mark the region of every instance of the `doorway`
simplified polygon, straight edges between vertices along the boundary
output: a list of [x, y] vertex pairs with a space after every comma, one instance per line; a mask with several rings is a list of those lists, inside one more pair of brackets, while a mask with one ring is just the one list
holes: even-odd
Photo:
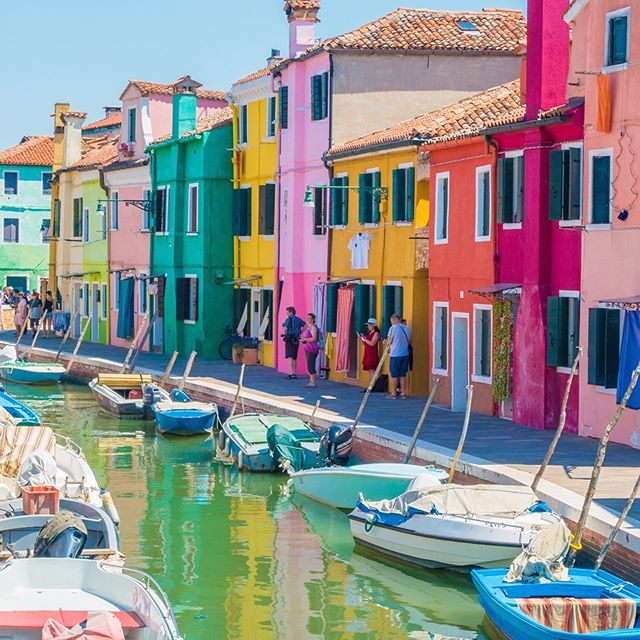
[[99, 283], [92, 283], [92, 294], [91, 301], [92, 299], [91, 315], [91, 342], [99, 342], [99, 327], [100, 300]]
[[251, 297], [250, 310], [249, 325], [251, 337], [258, 337], [260, 332], [261, 319], [261, 289], [254, 286], [251, 290]]
[[74, 283], [73, 288], [73, 310], [72, 314], [73, 320], [73, 336], [75, 340], [80, 336], [81, 328], [82, 302], [82, 283]]
[[358, 347], [359, 339], [356, 333], [355, 318], [355, 304], [352, 308], [351, 313], [349, 331], [349, 368], [346, 374], [346, 377], [351, 380], [358, 380], [359, 368]]
[[452, 411], [464, 411], [466, 407], [468, 391], [467, 387], [469, 382], [469, 318], [468, 314], [456, 313], [452, 313], [452, 390], [451, 405]]

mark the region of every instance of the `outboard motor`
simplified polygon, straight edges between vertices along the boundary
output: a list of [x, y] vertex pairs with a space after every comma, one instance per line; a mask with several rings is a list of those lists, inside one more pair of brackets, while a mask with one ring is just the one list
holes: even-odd
[[319, 456], [328, 464], [344, 464], [350, 455], [353, 444], [354, 431], [350, 425], [341, 425], [335, 424], [325, 431], [320, 440], [320, 451]]
[[144, 387], [143, 394], [143, 401], [146, 407], [150, 407], [162, 400], [162, 395], [158, 386], [150, 384]]
[[34, 546], [34, 557], [47, 558], [78, 558], [84, 549], [87, 539], [87, 530], [81, 519], [73, 513], [63, 510], [50, 519], [39, 533]]
[[295, 437], [288, 429], [278, 424], [273, 424], [267, 431], [267, 443], [271, 454], [276, 466], [285, 471], [291, 473], [304, 469], [305, 465], [305, 454], [300, 442]]

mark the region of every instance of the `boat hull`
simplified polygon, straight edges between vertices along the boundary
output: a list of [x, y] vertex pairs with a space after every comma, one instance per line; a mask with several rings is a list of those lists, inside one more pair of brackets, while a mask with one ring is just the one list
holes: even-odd
[[13, 419], [17, 422], [18, 426], [39, 426], [41, 421], [37, 414], [28, 407], [7, 394], [0, 391], [0, 408], [4, 409]]
[[410, 484], [416, 477], [426, 474], [433, 474], [434, 486], [441, 484], [441, 480], [447, 477], [445, 472], [434, 468], [414, 465], [380, 463], [357, 465], [349, 467], [331, 467], [305, 470], [292, 474], [291, 480], [294, 491], [317, 501], [339, 509], [350, 510], [357, 504], [360, 494], [366, 495], [368, 500], [376, 501], [393, 498], [405, 492]]
[[189, 410], [172, 409], [167, 411], [156, 411], [155, 414], [157, 429], [160, 433], [186, 436], [199, 435], [212, 432], [216, 421], [217, 413], [213, 410], [209, 412]]
[[3, 365], [0, 368], [0, 378], [9, 382], [22, 384], [35, 385], [57, 384], [65, 374], [65, 369], [60, 365], [37, 365], [31, 366], [19, 365], [15, 366]]
[[121, 419], [149, 419], [153, 417], [150, 406], [146, 405], [143, 399], [135, 399], [129, 400], [122, 397], [107, 387], [90, 382], [89, 384], [93, 397], [101, 411]]

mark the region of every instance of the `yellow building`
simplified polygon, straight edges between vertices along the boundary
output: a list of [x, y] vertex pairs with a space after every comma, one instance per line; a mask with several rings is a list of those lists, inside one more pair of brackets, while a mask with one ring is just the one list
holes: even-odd
[[[356, 333], [367, 333], [366, 321], [371, 317], [376, 318], [384, 339], [390, 325], [390, 315], [396, 313], [406, 320], [411, 331], [414, 354], [413, 372], [408, 376], [408, 393], [426, 395], [428, 384], [428, 251], [429, 185], [426, 165], [418, 164], [418, 147], [410, 131], [399, 125], [332, 148], [325, 156], [331, 167], [332, 177], [327, 200], [329, 222], [331, 229], [330, 274], [327, 285], [326, 300], [328, 344], [327, 353], [331, 379], [366, 386], [370, 376], [363, 368], [364, 347]], [[341, 287], [353, 292], [341, 298], [349, 300], [349, 308], [337, 305]]]
[[234, 248], [234, 316], [231, 325], [245, 335], [259, 339], [261, 346], [261, 364], [274, 367], [274, 340], [278, 336], [273, 324], [276, 241], [276, 210], [277, 196], [276, 183], [277, 161], [278, 101], [273, 85], [271, 70], [278, 57], [270, 58], [268, 66], [238, 81], [233, 85], [230, 93], [234, 115], [234, 191], [233, 198]]

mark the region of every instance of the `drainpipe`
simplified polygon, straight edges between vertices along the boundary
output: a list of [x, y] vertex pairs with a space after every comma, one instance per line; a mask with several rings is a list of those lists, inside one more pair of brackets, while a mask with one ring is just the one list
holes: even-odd
[[[280, 230], [282, 217], [282, 171], [281, 158], [282, 130], [278, 123], [277, 131], [278, 133], [276, 144], [276, 197], [277, 209], [276, 223], [274, 227], [276, 246], [274, 265], [273, 317], [274, 355], [274, 370], [278, 370], [280, 355], [280, 344], [277, 338], [279, 334], [279, 315], [281, 298], [280, 291], [280, 280], [281, 234]], [[276, 89], [276, 80], [280, 79], [280, 86], [282, 83], [282, 73], [276, 70], [272, 76], [272, 88], [275, 93]]]

